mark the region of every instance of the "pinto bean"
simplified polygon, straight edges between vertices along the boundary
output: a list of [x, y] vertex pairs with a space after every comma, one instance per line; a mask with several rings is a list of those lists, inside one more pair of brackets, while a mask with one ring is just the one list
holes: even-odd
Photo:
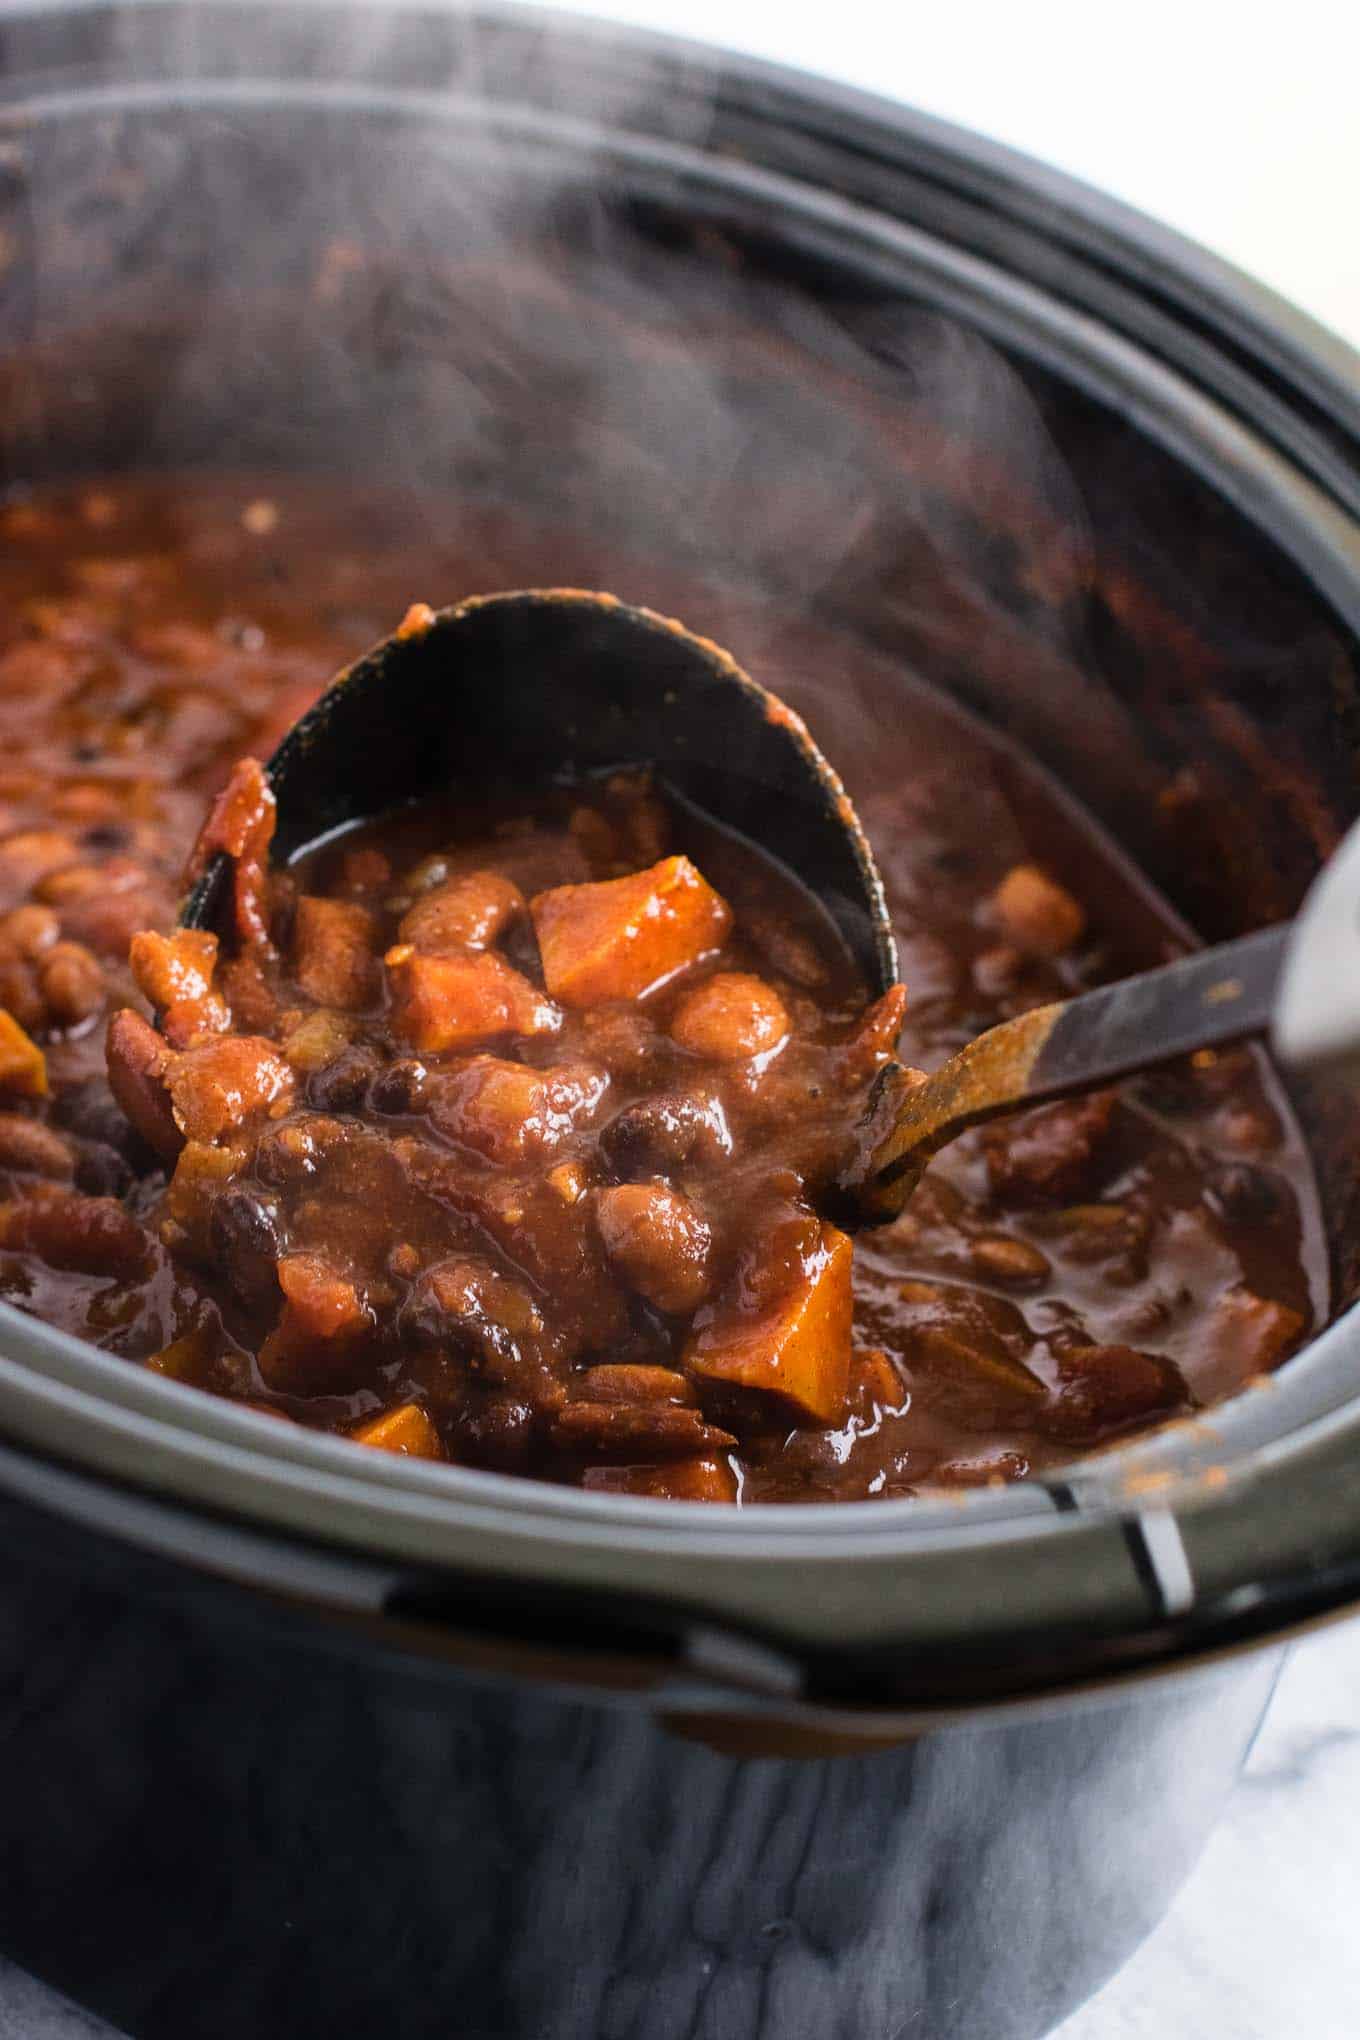
[[0, 1250], [30, 1253], [56, 1269], [128, 1280], [145, 1272], [151, 1245], [146, 1233], [120, 1204], [109, 1198], [89, 1198], [73, 1192], [35, 1201], [0, 1204]]
[[676, 1042], [689, 1052], [717, 1062], [742, 1061], [780, 1047], [790, 1032], [787, 1010], [776, 992], [759, 978], [745, 973], [719, 972], [680, 998], [669, 1029]]
[[487, 949], [528, 912], [524, 896], [513, 880], [491, 871], [479, 871], [451, 878], [426, 893], [405, 913], [398, 927], [398, 940], [424, 953], [437, 954]]
[[143, 1017], [129, 1008], [114, 1013], [107, 1034], [106, 1056], [109, 1085], [118, 1106], [141, 1137], [164, 1158], [173, 1158], [183, 1145], [184, 1135], [175, 1117], [167, 1079], [170, 1053], [162, 1039]]
[[14, 1112], [0, 1112], [0, 1168], [39, 1176], [56, 1181], [69, 1180], [75, 1173], [75, 1156], [69, 1143], [57, 1132], [40, 1121]]
[[676, 1315], [692, 1312], [708, 1293], [712, 1242], [709, 1227], [689, 1200], [660, 1183], [617, 1185], [596, 1192], [595, 1217], [606, 1254], [620, 1278], [663, 1312]]
[[38, 966], [39, 985], [50, 1022], [60, 1027], [76, 1026], [92, 1018], [104, 1005], [106, 990], [103, 968], [90, 950], [80, 943], [62, 940], [44, 952]]

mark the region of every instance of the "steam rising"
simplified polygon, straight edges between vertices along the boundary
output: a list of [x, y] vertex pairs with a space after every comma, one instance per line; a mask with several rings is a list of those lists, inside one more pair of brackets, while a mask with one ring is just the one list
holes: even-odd
[[[713, 170], [733, 148], [708, 76], [673, 54], [643, 66], [591, 32], [374, 10], [297, 10], [263, 34], [264, 15], [171, 15], [168, 29], [130, 12], [106, 55], [108, 78], [214, 79], [192, 109], [176, 88], [148, 90], [131, 113], [41, 120], [9, 135], [3, 344], [13, 351], [5, 453], [16, 467], [120, 463], [329, 467], [347, 488], [396, 490], [428, 526], [445, 530], [463, 505], [516, 504], [572, 538], [560, 555], [644, 601], [703, 585], [702, 623], [755, 665], [819, 614], [851, 619], [889, 644], [956, 656], [988, 634], [1021, 686], [1034, 666], [1072, 678], [1069, 598], [1085, 584], [1088, 554], [1081, 504], [1023, 383], [995, 348], [905, 294], [822, 273], [816, 292], [770, 244], [768, 201]], [[842, 675], [808, 659], [800, 700], [813, 711], [824, 690], [839, 735], [852, 711]]]

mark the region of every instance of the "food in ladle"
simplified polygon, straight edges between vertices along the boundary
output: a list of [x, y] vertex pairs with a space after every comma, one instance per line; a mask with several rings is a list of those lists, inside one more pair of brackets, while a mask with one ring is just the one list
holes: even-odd
[[[233, 940], [219, 970], [216, 937], [195, 928], [135, 938], [131, 966], [162, 1031], [128, 1010], [109, 1036], [112, 1086], [134, 1122], [173, 1162], [161, 1238], [215, 1290], [224, 1334], [254, 1356], [265, 1387], [284, 1404], [367, 1391], [389, 1405], [357, 1435], [391, 1449], [586, 1480], [733, 1499], [740, 1444], [843, 1423], [863, 1376], [853, 1353], [852, 1243], [823, 1214], [874, 1075], [893, 1051], [906, 997], [897, 986], [870, 1005], [814, 904], [752, 848], [711, 830], [700, 864], [673, 843], [673, 819], [644, 776], [624, 774], [485, 813], [401, 812], [276, 875], [266, 869], [273, 800], [259, 766], [243, 761], [206, 825], [203, 856], [225, 842], [235, 851]], [[795, 932], [815, 988], [772, 975], [758, 936], [767, 925]]]
[[[833, 1328], [835, 1242], [775, 1233], [759, 1250], [771, 1311], [722, 1316], [722, 1217], [692, 1191], [707, 1169], [721, 1191], [729, 1122], [692, 1097], [657, 1110], [650, 1078], [620, 1075], [638, 1035], [725, 1099], [758, 1065], [771, 1085], [807, 1054], [849, 1054], [857, 996], [796, 899], [762, 916], [706, 842], [649, 835], [612, 854], [589, 811], [616, 797], [582, 788], [565, 872], [490, 859], [471, 839], [492, 817], [447, 819], [385, 879], [360, 838], [336, 846], [303, 875], [315, 906], [293, 919], [278, 969], [306, 968], [289, 1029], [251, 943], [213, 958], [172, 936], [180, 869], [206, 803], [241, 752], [264, 753], [333, 671], [400, 614], [410, 589], [542, 580], [537, 538], [478, 537], [470, 513], [449, 521], [446, 547], [372, 500], [360, 509], [319, 488], [179, 480], [118, 483], [0, 506], [0, 705], [8, 747], [0, 803], [0, 1288], [10, 1300], [136, 1363], [364, 1445], [505, 1466], [622, 1492], [767, 1500], [846, 1499], [1008, 1479], [1220, 1398], [1291, 1352], [1324, 1304], [1317, 1216], [1302, 1146], [1258, 1051], [1231, 1051], [968, 1136], [936, 1161], [902, 1221], [855, 1241], [850, 1385], [836, 1417], [743, 1386], [752, 1355], [795, 1352], [801, 1320], [781, 1275], [815, 1260]], [[774, 638], [763, 616], [761, 674], [810, 714], [842, 765], [884, 867], [909, 991], [900, 1054], [927, 1068], [1006, 1014], [1163, 959], [1180, 938], [1106, 848], [1014, 754], [846, 638], [815, 660], [860, 713], [807, 696], [805, 630]], [[526, 1346], [549, 1315], [526, 1268], [501, 1264], [495, 1237], [433, 1258], [482, 1261], [476, 1298], [456, 1268], [411, 1307], [410, 1363], [378, 1345], [370, 1372], [303, 1375], [301, 1360], [381, 1308], [335, 1261], [348, 1236], [308, 1231], [280, 1257], [266, 1220], [236, 1189], [304, 1201], [287, 1185], [219, 1183], [218, 1244], [191, 1258], [158, 1147], [179, 1140], [175, 1101], [200, 1150], [230, 1159], [238, 1089], [280, 1139], [302, 1116], [350, 1127], [357, 1146], [407, 1143], [448, 1175], [529, 1181], [591, 1241], [627, 1337], [570, 1362], [563, 1410], [542, 1432], [493, 1415], [477, 1432], [456, 1415], [490, 1391], [439, 1405], [450, 1345], [419, 1323], [518, 1325]], [[538, 976], [527, 902], [555, 885], [629, 878], [683, 854], [734, 914], [733, 945], [656, 993], [582, 1009]], [[439, 959], [482, 989], [481, 1012], [511, 1012], [507, 972], [531, 988], [524, 1012], [560, 1011], [560, 1028], [437, 1049], [381, 1049], [364, 1035], [391, 948]], [[261, 848], [249, 797], [218, 812], [241, 856], [244, 927], [257, 903]], [[398, 868], [452, 844], [463, 865], [396, 908]], [[103, 1080], [106, 1015], [127, 1007], [114, 1039], [141, 1134], [134, 1134]], [[188, 1043], [216, 998], [232, 1013], [215, 1082]], [[145, 930], [136, 965], [164, 1009], [162, 1039], [125, 965], [132, 937]], [[263, 538], [241, 514], [266, 493], [279, 515]], [[1066, 899], [1066, 934], [1034, 888], [1033, 873]], [[619, 1084], [592, 1103], [580, 1090], [581, 1064]], [[582, 1189], [576, 1144], [598, 1150], [599, 1178]], [[349, 1223], [387, 1224], [387, 1210], [358, 1197]], [[433, 1069], [443, 1093], [443, 1132], [421, 1092]], [[672, 606], [703, 619], [703, 592], [680, 590]], [[647, 1217], [681, 1250], [651, 1256]], [[695, 1451], [697, 1425], [737, 1441]], [[565, 1052], [596, 1012], [590, 1052]], [[385, 1281], [418, 1285], [407, 1255]], [[163, 1086], [163, 1056], [190, 1058]], [[265, 1355], [287, 1307], [291, 1331]], [[450, 884], [481, 869], [500, 883]]]

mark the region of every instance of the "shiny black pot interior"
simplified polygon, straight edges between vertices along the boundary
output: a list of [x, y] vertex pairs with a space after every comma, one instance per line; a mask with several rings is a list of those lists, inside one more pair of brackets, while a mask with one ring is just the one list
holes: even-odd
[[[665, 557], [678, 585], [706, 590], [705, 624], [759, 670], [759, 613], [855, 633], [1019, 736], [1065, 780], [1207, 938], [1288, 914], [1356, 807], [1356, 422], [1297, 333], [1263, 344], [1254, 301], [1196, 305], [1192, 270], [1144, 274], [1099, 215], [990, 152], [808, 86], [542, 22], [305, 8], [57, 10], [0, 25], [3, 83], [17, 103], [0, 134], [0, 481], [150, 466], [312, 470], [351, 490], [375, 479], [446, 518], [462, 499], [570, 530], [603, 561]], [[1049, 1718], [970, 1725], [874, 1752], [738, 1755], [676, 1692], [583, 1697], [521, 1675], [412, 1667], [392, 1633], [337, 1636], [270, 1604], [267, 1544], [248, 1591], [131, 1555], [95, 1517], [83, 1531], [10, 1500], [4, 1546], [1, 1937], [9, 1950], [144, 2035], [445, 2033], [566, 2040], [1037, 2036], [1109, 1972], [1155, 1919], [1203, 1838], [1258, 1722], [1272, 1667], [1261, 1657]], [[1339, 1307], [1360, 1285], [1356, 1119], [1346, 1100], [1308, 1098]], [[834, 682], [821, 727], [834, 747]]]

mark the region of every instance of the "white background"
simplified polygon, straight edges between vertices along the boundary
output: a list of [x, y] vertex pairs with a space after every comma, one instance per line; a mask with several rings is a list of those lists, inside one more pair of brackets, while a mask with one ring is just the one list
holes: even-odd
[[874, 90], [1001, 139], [1114, 193], [1213, 248], [1360, 345], [1360, 6], [1356, 0], [1238, 0], [1144, 0], [1129, 8], [1098, 0], [767, 0], [583, 0], [583, 11], [711, 41]]

